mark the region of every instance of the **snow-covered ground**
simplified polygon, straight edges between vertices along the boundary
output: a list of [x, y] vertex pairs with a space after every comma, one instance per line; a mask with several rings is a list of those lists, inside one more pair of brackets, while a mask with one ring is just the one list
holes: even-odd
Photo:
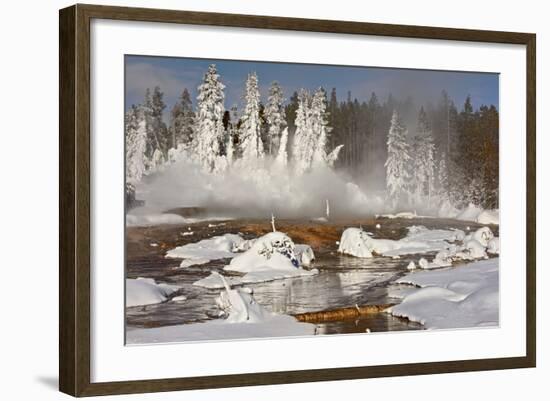
[[225, 289], [216, 301], [221, 312], [221, 319], [214, 320], [203, 323], [176, 325], [157, 328], [128, 328], [126, 335], [127, 343], [132, 344], [177, 342], [184, 341], [201, 341], [245, 338], [311, 335], [315, 333], [316, 325], [299, 322], [291, 316], [273, 313], [256, 302], [250, 290], [246, 288], [232, 289], [230, 285], [222, 276], [218, 274], [219, 278], [222, 282]]
[[496, 326], [499, 324], [499, 258], [492, 258], [434, 271], [424, 271], [411, 273], [397, 280], [396, 284], [408, 284], [417, 287], [397, 287], [390, 291], [390, 296], [402, 298], [402, 302], [387, 311], [395, 316], [404, 317], [422, 324], [429, 329], [439, 329]]
[[173, 285], [156, 283], [154, 279], [144, 278], [139, 278], [137, 279], [126, 279], [126, 307], [140, 306], [161, 303], [167, 300], [169, 296], [179, 290], [179, 287]]

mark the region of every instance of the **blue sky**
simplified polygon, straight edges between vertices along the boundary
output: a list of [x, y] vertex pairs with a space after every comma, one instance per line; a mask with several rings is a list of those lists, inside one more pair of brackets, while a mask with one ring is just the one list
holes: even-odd
[[190, 91], [195, 106], [198, 87], [209, 64], [216, 63], [222, 82], [226, 85], [225, 96], [225, 106], [228, 110], [234, 103], [242, 110], [244, 85], [248, 73], [254, 71], [258, 74], [262, 99], [265, 101], [270, 83], [275, 80], [282, 85], [287, 100], [297, 89], [304, 88], [313, 90], [321, 86], [330, 92], [331, 88], [336, 87], [339, 100], [345, 100], [350, 90], [353, 98], [368, 101], [372, 92], [375, 91], [380, 100], [385, 100], [390, 93], [400, 99], [412, 96], [418, 107], [429, 102], [436, 103], [444, 88], [460, 109], [467, 95], [471, 95], [474, 107], [493, 104], [498, 108], [499, 96], [499, 75], [494, 73], [480, 73], [364, 67], [334, 66], [325, 65], [221, 60], [142, 56], [125, 56], [126, 80], [125, 108], [142, 102], [146, 88], [158, 85], [164, 93], [164, 98], [168, 112], [184, 88]]

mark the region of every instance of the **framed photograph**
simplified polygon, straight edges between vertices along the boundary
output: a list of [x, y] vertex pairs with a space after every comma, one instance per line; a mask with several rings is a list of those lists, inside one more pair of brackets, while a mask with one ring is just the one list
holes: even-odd
[[133, 393], [533, 367], [536, 361], [535, 266], [535, 34], [85, 5], [75, 5], [60, 11], [60, 391], [76, 396]]

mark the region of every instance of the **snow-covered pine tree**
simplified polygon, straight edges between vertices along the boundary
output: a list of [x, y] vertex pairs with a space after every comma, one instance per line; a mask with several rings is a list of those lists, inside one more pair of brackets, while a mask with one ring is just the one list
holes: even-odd
[[328, 139], [328, 135], [331, 129], [328, 125], [328, 119], [326, 110], [327, 106], [327, 100], [326, 93], [323, 88], [319, 88], [314, 94], [311, 104], [311, 113], [310, 113], [312, 132], [313, 137], [311, 143], [314, 147], [312, 159], [312, 163], [316, 165], [326, 165], [328, 161], [327, 158], [327, 151], [326, 151]]
[[281, 134], [286, 125], [286, 119], [284, 105], [284, 99], [282, 90], [278, 82], [274, 81], [270, 86], [267, 104], [264, 111], [265, 119], [268, 125], [267, 138], [267, 150], [269, 155], [275, 155], [278, 150]]
[[126, 164], [126, 179], [127, 183], [134, 185], [140, 181], [147, 172], [147, 167], [150, 163], [147, 161], [145, 151], [146, 151], [147, 131], [145, 115], [142, 107], [132, 105], [131, 109], [127, 112], [125, 120]]
[[159, 86], [155, 86], [151, 98], [151, 105], [152, 129], [157, 138], [159, 146], [157, 149], [162, 152], [163, 156], [167, 154], [171, 141], [167, 127], [163, 120], [163, 113], [166, 107], [163, 99], [164, 95]]
[[386, 171], [386, 182], [389, 199], [392, 201], [394, 208], [402, 200], [402, 196], [408, 193], [407, 188], [409, 184], [409, 176], [408, 165], [411, 159], [409, 145], [407, 141], [407, 130], [402, 121], [397, 111], [394, 110], [388, 135], [387, 144], [388, 157], [385, 163]]
[[308, 91], [304, 89], [301, 89], [298, 95], [298, 107], [296, 111], [295, 127], [296, 127], [293, 140], [292, 149], [292, 156], [296, 173], [298, 174], [302, 174], [310, 168], [312, 163], [314, 147], [313, 140], [313, 134], [311, 125], [310, 96]]
[[241, 120], [239, 140], [240, 154], [244, 163], [248, 163], [256, 161], [264, 156], [264, 150], [261, 135], [260, 104], [260, 95], [258, 85], [258, 79], [256, 73], [249, 73], [246, 83], [245, 97], [246, 105]]
[[418, 117], [417, 132], [413, 139], [412, 148], [412, 172], [411, 191], [414, 195], [416, 205], [421, 204], [423, 196], [427, 195], [428, 199], [428, 205], [430, 204], [433, 193], [435, 164], [434, 155], [435, 147], [432, 132], [429, 124], [427, 115], [421, 106]]
[[206, 171], [211, 172], [215, 169], [216, 158], [220, 155], [220, 150], [224, 135], [223, 117], [224, 113], [224, 91], [225, 85], [221, 83], [219, 75], [214, 64], [211, 64], [204, 76], [203, 81], [199, 86], [197, 100], [198, 100], [195, 130], [195, 136], [193, 142], [200, 164]]
[[193, 111], [191, 97], [186, 87], [171, 110], [170, 128], [171, 140], [171, 147], [176, 148], [180, 145], [189, 145], [193, 138], [193, 130], [195, 115]]

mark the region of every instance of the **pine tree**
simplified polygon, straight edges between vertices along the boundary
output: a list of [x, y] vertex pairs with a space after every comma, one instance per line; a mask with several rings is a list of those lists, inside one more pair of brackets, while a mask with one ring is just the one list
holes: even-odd
[[298, 107], [296, 111], [295, 128], [296, 126], [292, 146], [292, 156], [297, 174], [302, 174], [310, 168], [313, 157], [313, 150], [314, 148], [310, 114], [311, 114], [310, 105], [310, 94], [303, 88], [298, 95]]
[[198, 100], [194, 144], [199, 161], [201, 165], [206, 171], [211, 172], [215, 169], [216, 159], [220, 154], [220, 150], [224, 135], [223, 119], [224, 111], [224, 91], [225, 86], [221, 83], [219, 75], [214, 64], [211, 64], [203, 78], [203, 82], [199, 86], [197, 100]]
[[191, 98], [187, 88], [185, 88], [171, 111], [170, 132], [172, 137], [171, 140], [171, 147], [176, 148], [180, 145], [187, 145], [191, 143], [193, 139], [193, 130], [195, 115], [193, 111]]
[[269, 155], [274, 155], [277, 151], [279, 144], [281, 133], [286, 125], [283, 92], [278, 82], [274, 81], [271, 85], [269, 91], [268, 101], [264, 111], [266, 122], [268, 126], [267, 137], [267, 150]]
[[311, 114], [310, 112], [312, 136], [311, 143], [314, 147], [312, 159], [312, 163], [318, 165], [327, 165], [327, 151], [326, 151], [328, 139], [328, 135], [331, 129], [328, 125], [328, 121], [326, 109], [327, 105], [326, 93], [323, 88], [319, 88], [314, 94], [311, 105]]
[[418, 205], [424, 195], [428, 195], [428, 205], [430, 203], [433, 192], [434, 172], [435, 168], [434, 153], [435, 149], [432, 132], [429, 126], [427, 115], [422, 107], [419, 113], [417, 131], [413, 139], [412, 150], [412, 186], [411, 190], [415, 197], [415, 201]]
[[261, 135], [260, 104], [260, 96], [258, 86], [258, 79], [255, 73], [248, 74], [246, 85], [245, 98], [246, 104], [245, 109], [241, 118], [240, 135], [239, 142], [241, 158], [247, 163], [264, 157], [264, 150]]
[[139, 182], [147, 172], [147, 167], [149, 163], [146, 159], [146, 154], [145, 154], [147, 138], [146, 120], [143, 108], [133, 105], [126, 115], [125, 122], [126, 161], [126, 181], [133, 185]]
[[386, 183], [389, 197], [392, 201], [394, 208], [402, 200], [402, 196], [408, 193], [407, 188], [409, 184], [409, 178], [408, 165], [411, 159], [409, 146], [407, 142], [407, 129], [403, 124], [397, 111], [394, 111], [392, 116], [390, 129], [388, 134], [387, 145], [388, 156], [385, 163], [386, 171]]

